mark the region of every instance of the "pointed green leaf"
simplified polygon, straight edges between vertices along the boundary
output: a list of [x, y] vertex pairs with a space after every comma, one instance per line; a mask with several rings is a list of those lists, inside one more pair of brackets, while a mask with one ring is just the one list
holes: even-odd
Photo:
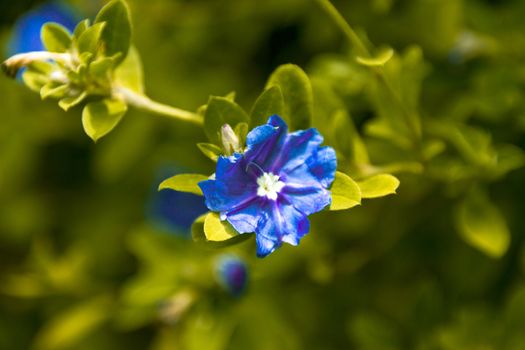
[[234, 131], [237, 136], [239, 140], [239, 144], [240, 144], [243, 149], [246, 143], [246, 139], [248, 132], [249, 127], [247, 123], [240, 123], [236, 125]]
[[192, 239], [196, 242], [204, 242], [206, 241], [206, 237], [204, 233], [204, 227], [205, 219], [209, 212], [198, 217], [193, 223], [191, 229], [192, 235]]
[[40, 91], [41, 99], [54, 98], [63, 98], [69, 90], [69, 86], [66, 84], [58, 84], [54, 82], [50, 82], [43, 86]]
[[88, 29], [90, 25], [90, 20], [88, 19], [86, 19], [78, 23], [74, 30], [73, 35], [73, 40], [76, 41], [77, 41], [84, 32], [84, 31]]
[[78, 95], [63, 98], [59, 101], [59, 105], [63, 110], [67, 112], [70, 109], [76, 106], [82, 102], [87, 96], [87, 92], [84, 91]]
[[239, 123], [249, 123], [249, 117], [239, 105], [229, 99], [222, 97], [216, 97], [212, 96], [205, 111], [204, 120], [205, 124], [204, 126], [205, 132], [211, 142], [218, 144], [221, 142], [220, 137], [220, 132], [223, 125], [228, 124], [233, 128]]
[[279, 67], [273, 72], [267, 84], [268, 88], [274, 86], [279, 86], [284, 98], [284, 108], [282, 117], [287, 121], [291, 130], [306, 129], [310, 127], [313, 117], [313, 94], [311, 84], [309, 79], [305, 72], [298, 66], [291, 64], [287, 64]]
[[208, 180], [208, 177], [200, 174], [180, 174], [169, 178], [163, 181], [159, 186], [158, 190], [169, 189], [181, 192], [186, 192], [191, 193], [202, 196], [203, 194], [198, 184], [199, 182], [203, 181]]
[[207, 143], [198, 143], [197, 146], [202, 153], [207, 157], [213, 161], [216, 162], [221, 154], [223, 150], [219, 147], [213, 144]]
[[372, 67], [377, 66], [382, 66], [388, 62], [393, 56], [395, 51], [391, 48], [386, 48], [377, 53], [378, 54], [373, 57], [367, 57], [369, 58], [357, 56], [356, 59], [357, 62], [363, 65]]
[[116, 126], [127, 111], [127, 104], [121, 100], [113, 99], [106, 99], [96, 102], [91, 102], [84, 107], [82, 117], [82, 123], [86, 134], [96, 142], [99, 139], [111, 131]]
[[144, 85], [143, 68], [141, 59], [138, 50], [133, 46], [131, 46], [127, 56], [117, 68], [115, 71], [115, 82], [119, 85], [123, 86], [133, 91], [141, 94], [144, 93]]
[[332, 197], [332, 201], [330, 206], [330, 210], [342, 210], [351, 208], [361, 203], [361, 191], [359, 187], [355, 181], [347, 175], [341, 172], [337, 171], [335, 175], [335, 179], [332, 185], [330, 190]]
[[96, 18], [95, 23], [107, 22], [102, 35], [102, 40], [104, 41], [105, 53], [106, 56], [112, 56], [118, 53], [123, 53], [117, 61], [117, 64], [121, 63], [127, 56], [131, 43], [131, 21], [130, 12], [127, 4], [122, 0], [113, 0], [100, 10]]
[[55, 68], [53, 64], [48, 62], [32, 62], [27, 68], [24, 72], [22, 76], [23, 81], [26, 86], [32, 90], [39, 93], [43, 86], [49, 82], [51, 74]]
[[63, 26], [57, 23], [47, 23], [42, 26], [41, 31], [41, 39], [43, 44], [47, 51], [54, 52], [63, 53], [68, 51], [71, 47], [72, 39], [71, 35], [67, 29]]
[[398, 179], [392, 175], [388, 174], [379, 174], [370, 177], [364, 180], [357, 182], [361, 190], [362, 198], [376, 198], [386, 196], [390, 194], [395, 194], [398, 187], [400, 183]]
[[496, 206], [491, 203], [485, 194], [479, 191], [474, 191], [469, 193], [461, 203], [457, 209], [456, 222], [457, 229], [461, 236], [467, 243], [493, 258], [498, 258], [504, 255], [508, 249], [510, 242], [510, 233], [504, 218]]
[[88, 53], [95, 54], [100, 44], [100, 39], [103, 31], [106, 24], [104, 23], [97, 23], [85, 30], [80, 36], [77, 42], [77, 48], [80, 53]]
[[257, 99], [252, 109], [251, 114], [251, 126], [252, 128], [266, 123], [269, 117], [275, 114], [283, 116], [284, 106], [284, 99], [283, 95], [279, 86], [272, 86], [264, 91]]

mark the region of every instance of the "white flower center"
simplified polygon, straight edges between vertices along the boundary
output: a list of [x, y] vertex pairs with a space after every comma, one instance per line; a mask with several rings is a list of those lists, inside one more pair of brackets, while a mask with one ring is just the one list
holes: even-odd
[[285, 185], [285, 183], [279, 180], [279, 176], [272, 173], [268, 173], [264, 172], [257, 180], [258, 188], [257, 195], [262, 197], [266, 196], [269, 200], [276, 200], [278, 194], [282, 189]]

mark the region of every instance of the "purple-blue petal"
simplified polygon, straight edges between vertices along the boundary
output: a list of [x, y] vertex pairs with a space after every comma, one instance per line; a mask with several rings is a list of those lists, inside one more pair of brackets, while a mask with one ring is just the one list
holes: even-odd
[[227, 221], [240, 233], [248, 233], [255, 232], [258, 223], [260, 219], [261, 205], [261, 199], [255, 198], [253, 201], [247, 202], [245, 206], [235, 208], [235, 209], [222, 213], [222, 214], [226, 216]]
[[298, 210], [306, 215], [310, 215], [320, 211], [331, 204], [331, 195], [329, 191], [321, 186], [299, 187], [286, 186], [283, 190], [283, 197]]
[[318, 149], [318, 151], [311, 157], [307, 159], [306, 163], [311, 173], [315, 175], [319, 180], [324, 188], [329, 188], [334, 180], [337, 167], [337, 162], [335, 150], [333, 148], [325, 146]]
[[273, 161], [272, 167], [272, 172], [286, 172], [291, 171], [296, 167], [304, 163], [309, 158], [316, 153], [320, 145], [324, 140], [317, 130], [312, 128], [312, 129], [297, 131], [293, 133], [289, 134], [278, 155]]

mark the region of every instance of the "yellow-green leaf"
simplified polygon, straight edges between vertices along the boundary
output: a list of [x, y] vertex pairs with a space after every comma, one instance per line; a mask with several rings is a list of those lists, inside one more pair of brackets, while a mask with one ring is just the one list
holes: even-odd
[[330, 210], [343, 210], [351, 208], [361, 203], [361, 191], [359, 187], [355, 181], [347, 175], [341, 172], [336, 172], [334, 181], [330, 189], [332, 197], [332, 201], [330, 206]]
[[228, 240], [240, 235], [227, 221], [221, 221], [218, 213], [211, 212], [206, 215], [204, 222], [204, 232], [207, 240], [209, 241], [220, 242]]
[[382, 66], [388, 62], [393, 56], [395, 51], [391, 48], [386, 48], [382, 50], [378, 53], [378, 54], [372, 57], [367, 57], [369, 58], [357, 56], [356, 61], [361, 64], [367, 66]]
[[197, 146], [202, 153], [207, 157], [212, 160], [212, 161], [217, 162], [218, 158], [221, 154], [223, 150], [219, 147], [213, 144], [207, 143], [198, 143]]
[[267, 84], [268, 88], [274, 86], [279, 86], [284, 98], [284, 108], [282, 117], [287, 121], [291, 130], [305, 129], [311, 126], [313, 115], [313, 95], [311, 83], [305, 72], [298, 66], [291, 64], [285, 64], [277, 68], [271, 75]]
[[361, 190], [362, 198], [376, 198], [386, 196], [390, 194], [395, 194], [398, 187], [400, 183], [398, 179], [392, 175], [388, 174], [378, 174], [358, 182], [358, 184]]
[[284, 98], [281, 90], [279, 86], [271, 86], [262, 93], [257, 99], [254, 105], [250, 114], [251, 116], [251, 126], [254, 127], [265, 124], [270, 116], [275, 114], [283, 116], [284, 106]]
[[106, 99], [96, 102], [91, 102], [84, 107], [82, 117], [82, 123], [86, 134], [92, 138], [95, 142], [108, 133], [116, 126], [127, 111], [127, 104], [121, 100], [113, 99]]
[[198, 184], [199, 182], [204, 181], [208, 179], [208, 177], [200, 174], [180, 174], [169, 178], [163, 181], [159, 186], [159, 190], [170, 189], [181, 192], [186, 192], [191, 193], [202, 196], [203, 194]]
[[47, 51], [54, 52], [63, 53], [69, 51], [72, 41], [71, 35], [67, 29], [63, 26], [57, 23], [47, 23], [42, 26], [41, 31], [41, 40]]
[[123, 86], [133, 91], [141, 94], [144, 93], [144, 85], [143, 68], [141, 59], [138, 50], [132, 45], [129, 50], [128, 54], [119, 66], [115, 70], [115, 82], [119, 85]]
[[457, 209], [456, 224], [458, 231], [463, 239], [469, 244], [492, 258], [498, 258], [505, 254], [510, 244], [510, 233], [505, 220], [499, 209], [490, 202], [486, 195], [481, 192], [475, 191], [468, 194], [466, 198], [461, 202]]

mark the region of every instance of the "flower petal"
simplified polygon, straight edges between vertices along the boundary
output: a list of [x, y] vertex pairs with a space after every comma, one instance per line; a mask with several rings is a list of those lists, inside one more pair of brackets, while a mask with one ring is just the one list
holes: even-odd
[[257, 198], [252, 200], [248, 202], [243, 206], [227, 212], [220, 215], [224, 215], [229, 223], [240, 233], [246, 233], [255, 232], [258, 223], [261, 218], [261, 200]]
[[277, 150], [281, 149], [282, 145], [286, 139], [286, 134], [288, 129], [286, 123], [278, 115], [274, 115], [269, 118], [268, 124], [254, 128], [247, 136], [247, 149], [245, 153], [246, 162], [248, 163], [252, 162], [257, 164], [267, 172], [269, 168], [268, 165], [270, 165], [269, 159], [273, 158]]
[[280, 246], [283, 241], [293, 245], [297, 245], [302, 237], [309, 231], [309, 222], [305, 214], [296, 209], [293, 205], [284, 201], [273, 201], [268, 203], [266, 209], [259, 222], [256, 231], [256, 237], [258, 256], [263, 257], [270, 253]]
[[310, 128], [312, 129], [298, 131], [289, 134], [281, 149], [277, 152], [278, 156], [273, 159], [271, 168], [274, 173], [281, 171], [285, 173], [304, 163], [309, 158], [316, 154], [320, 145], [323, 141], [323, 138], [316, 129]]
[[331, 185], [334, 180], [337, 167], [337, 163], [336, 154], [334, 149], [330, 147], [320, 147], [315, 155], [307, 159], [306, 163], [311, 173], [315, 175], [319, 180], [323, 186], [323, 187], [327, 188]]
[[255, 181], [246, 173], [244, 161], [241, 154], [235, 154], [230, 157], [219, 157], [216, 170], [216, 180], [208, 180], [200, 182], [199, 185], [206, 199], [206, 204], [209, 209], [213, 211], [224, 211], [231, 210], [240, 205], [256, 197], [257, 185]]
[[288, 202], [292, 204], [295, 208], [306, 215], [310, 215], [322, 210], [331, 203], [331, 195], [328, 190], [320, 186], [293, 186], [289, 185], [283, 188], [283, 195]]

